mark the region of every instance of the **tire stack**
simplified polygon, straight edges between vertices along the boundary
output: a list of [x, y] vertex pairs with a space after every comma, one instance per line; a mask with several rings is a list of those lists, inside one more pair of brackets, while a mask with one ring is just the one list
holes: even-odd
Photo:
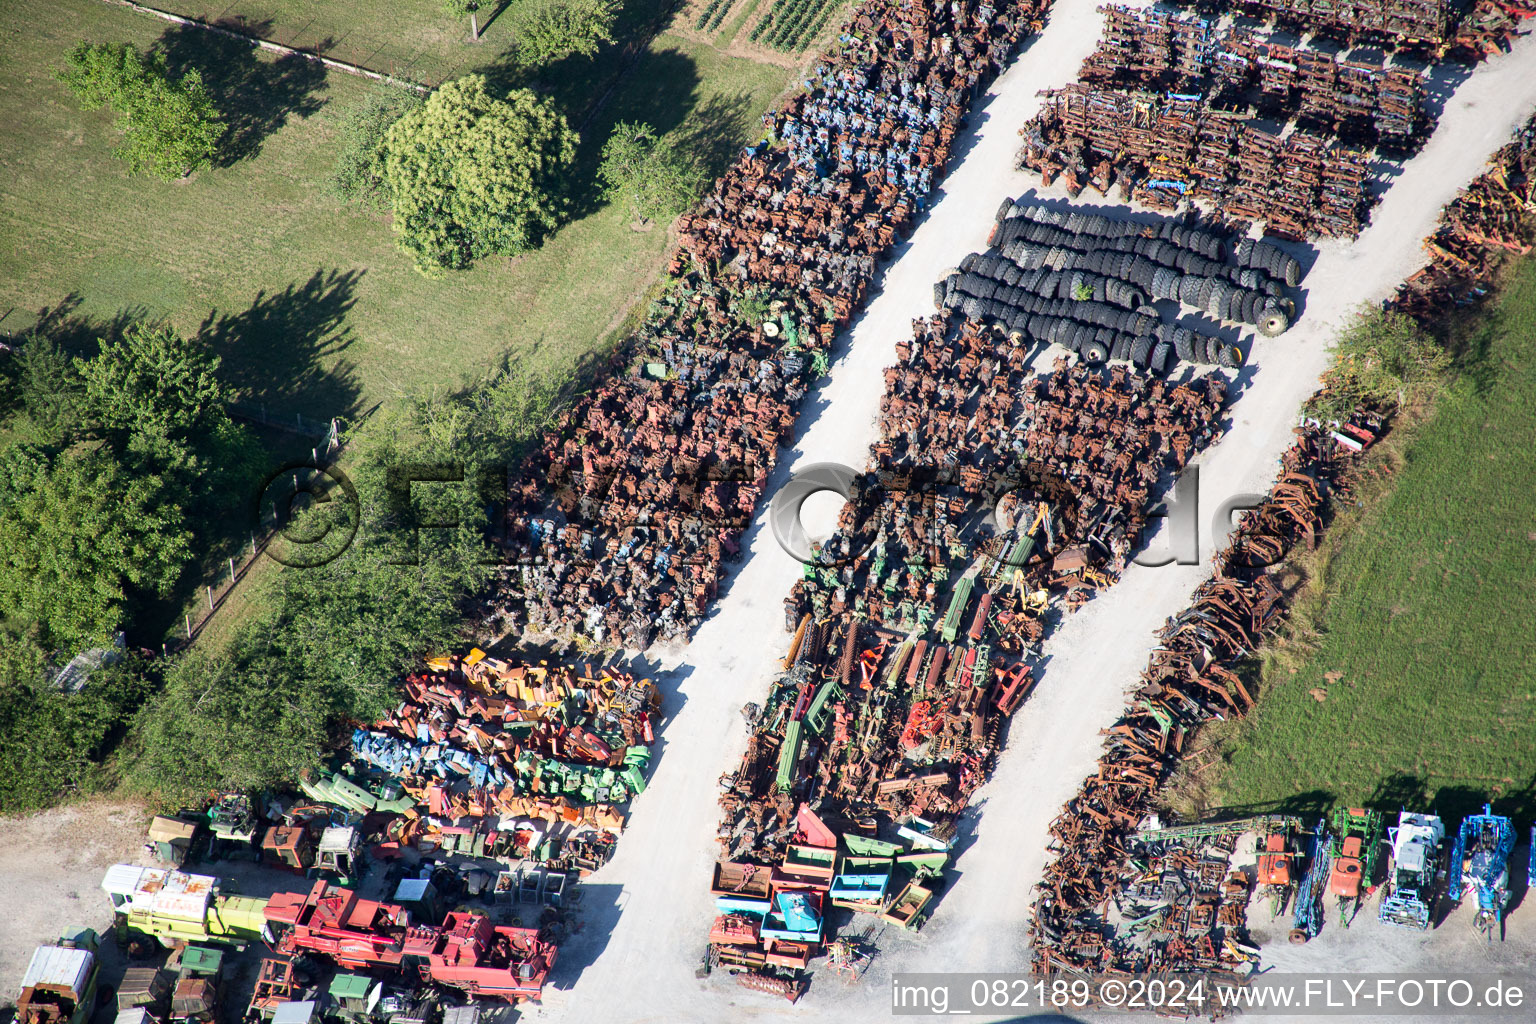
[[1129, 361], [1139, 369], [1165, 374], [1177, 361], [1237, 367], [1244, 361], [1242, 349], [1185, 327], [1162, 322], [1151, 300], [1169, 299], [1225, 322], [1249, 324], [1269, 338], [1287, 330], [1295, 307], [1285, 289], [1301, 282], [1301, 264], [1275, 245], [1244, 238], [1233, 243], [1226, 233], [1167, 220], [1156, 225], [1114, 220], [1103, 216], [1008, 201], [1000, 208], [988, 251], [967, 256], [958, 268], [934, 287], [935, 304], [1042, 344], [1059, 344], [1090, 362]]

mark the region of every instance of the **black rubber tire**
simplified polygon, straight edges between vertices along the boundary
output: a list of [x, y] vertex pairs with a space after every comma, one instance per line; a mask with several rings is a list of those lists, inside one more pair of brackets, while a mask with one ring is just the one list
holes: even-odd
[[1279, 336], [1289, 329], [1289, 319], [1280, 309], [1267, 308], [1257, 318], [1256, 329], [1261, 335], [1271, 338]]
[[1153, 349], [1149, 362], [1150, 369], [1161, 376], [1167, 372], [1172, 354], [1171, 346], [1166, 343], [1158, 343]]
[[1107, 361], [1109, 357], [1109, 351], [1101, 340], [1095, 339], [1083, 346], [1080, 352], [1082, 359], [1087, 363], [1096, 365]]
[[1145, 368], [1151, 352], [1154, 347], [1154, 341], [1148, 337], [1138, 337], [1131, 346], [1130, 359], [1137, 368]]

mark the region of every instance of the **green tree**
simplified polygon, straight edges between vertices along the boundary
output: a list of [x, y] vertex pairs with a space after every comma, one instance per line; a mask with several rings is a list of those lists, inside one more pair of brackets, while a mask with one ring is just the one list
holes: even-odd
[[196, 439], [216, 416], [222, 416], [224, 393], [216, 374], [221, 360], [201, 340], [184, 338], [168, 327], [134, 324], [115, 340], [102, 340], [99, 353], [91, 360], [75, 359], [75, 368], [83, 383], [87, 405], [101, 425], [124, 436], [126, 451], [147, 458], [158, 467], [179, 468], [189, 465]]
[[513, 11], [513, 30], [516, 41], [514, 55], [521, 64], [531, 67], [543, 66], [573, 55], [589, 57], [595, 55], [601, 43], [614, 41], [613, 30], [619, 6], [618, 0], [523, 0]]
[[479, 40], [479, 28], [476, 14], [481, 6], [481, 0], [442, 0], [444, 9], [449, 13], [458, 16], [468, 16], [470, 20], [471, 38], [474, 42]]
[[1332, 363], [1323, 375], [1324, 391], [1308, 405], [1312, 414], [1331, 419], [1345, 414], [1362, 403], [1384, 408], [1400, 407], [1433, 398], [1444, 386], [1451, 361], [1449, 354], [1407, 314], [1366, 306], [1358, 310], [1332, 346]]
[[552, 103], [527, 90], [514, 90], [501, 100], [489, 94], [484, 76], [472, 75], [444, 84], [419, 108], [401, 118], [387, 132], [384, 151], [384, 172], [399, 243], [424, 268], [462, 268], [485, 256], [526, 252], [557, 226], [566, 209], [559, 186], [573, 163], [578, 137]]
[[133, 715], [147, 699], [154, 687], [142, 664], [131, 656], [116, 664], [97, 669], [79, 694], [64, 694], [52, 687], [46, 655], [31, 636], [0, 633], [0, 814], [14, 814], [37, 810], [69, 795], [94, 791], [110, 780], [104, 762]]
[[142, 54], [127, 44], [88, 44], [80, 42], [68, 53], [65, 66], [55, 72], [88, 111], [108, 105], [116, 112], [124, 140], [115, 153], [129, 164], [130, 174], [147, 173], [169, 181], [211, 166], [224, 127], [196, 71], [189, 71], [178, 80], [172, 78], [161, 53]]
[[330, 178], [331, 189], [341, 199], [369, 204], [385, 202], [383, 148], [388, 129], [402, 117], [420, 106], [422, 99], [413, 93], [397, 88], [383, 87], [369, 94], [362, 104], [350, 110], [340, 127], [343, 144]]
[[623, 204], [641, 224], [671, 218], [684, 211], [696, 201], [705, 183], [705, 174], [697, 159], [665, 140], [659, 140], [649, 125], [635, 122], [618, 122], [604, 146], [598, 171], [606, 199]]
[[123, 623], [130, 587], [162, 596], [169, 593], [191, 551], [182, 509], [158, 475], [128, 473], [108, 448], [81, 444], [61, 453], [44, 472], [33, 459], [30, 487], [0, 493], [0, 618], [37, 623], [44, 643], [70, 652], [109, 640]]
[[76, 430], [84, 418], [84, 389], [70, 357], [52, 337], [43, 333], [35, 333], [27, 337], [15, 350], [13, 357], [16, 386], [21, 403], [33, 425], [51, 442], [59, 440]]

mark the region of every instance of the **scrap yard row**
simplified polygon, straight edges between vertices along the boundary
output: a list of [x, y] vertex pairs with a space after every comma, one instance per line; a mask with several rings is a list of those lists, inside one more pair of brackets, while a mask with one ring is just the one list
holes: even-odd
[[[703, 977], [717, 970], [747, 989], [799, 999], [817, 966], [859, 977], [881, 927], [917, 930], [940, 905], [962, 823], [1043, 674], [1042, 642], [1125, 571], [1167, 484], [1228, 431], [1248, 362], [1276, 356], [1303, 306], [1309, 237], [1353, 238], [1365, 225], [1377, 168], [1414, 150], [1433, 127], [1429, 86], [1446, 53], [1480, 57], [1507, 40], [1518, 9], [1481, 2], [1461, 18], [1443, 0], [1367, 0], [1349, 4], [1245, 3], [1238, 9], [1386, 52], [1379, 61], [1223, 16], [1112, 6], [1101, 47], [1022, 129], [1021, 166], [1069, 189], [1120, 187], [1136, 211], [1028, 197], [1003, 202], [986, 245], [934, 282], [934, 314], [914, 321], [886, 374], [875, 439], [831, 537], [804, 553], [804, 572], [784, 600], [788, 653], [761, 699], [743, 709], [749, 736], [742, 760], [722, 776]], [[601, 382], [576, 400], [512, 479], [503, 538], [513, 557], [492, 599], [509, 650], [433, 658], [400, 681], [401, 703], [378, 722], [356, 722], [327, 769], [291, 794], [212, 794], [208, 805], [154, 821], [148, 849], [157, 866], [116, 865], [101, 882], [129, 971], [117, 989], [118, 1024], [226, 1020], [302, 1024], [328, 1016], [373, 1024], [473, 1024], [481, 1000], [537, 1000], [580, 918], [585, 880], [610, 860], [657, 751], [665, 711], [658, 687], [609, 660], [535, 655], [534, 641], [598, 653], [687, 640], [707, 614], [805, 402], [888, 257], [933, 200], [974, 101], [1045, 18], [1050, 0], [870, 2], [855, 6], [836, 45], [693, 212], [681, 218], [665, 285]], [[1052, 859], [1031, 910], [1035, 971], [1253, 970], [1260, 954], [1247, 930], [1252, 898], [1266, 898], [1303, 942], [1323, 927], [1330, 897], [1348, 922], [1382, 875], [1381, 921], [1427, 928], [1439, 898], [1476, 901], [1479, 927], [1494, 934], [1507, 908], [1515, 823], [1488, 810], [1452, 829], [1428, 808], [1345, 810], [1322, 822], [1283, 816], [1166, 827], [1149, 818], [1201, 725], [1252, 708], [1239, 669], [1287, 614], [1275, 567], [1326, 527], [1362, 453], [1393, 423], [1364, 407], [1334, 422], [1304, 421], [1264, 503], [1245, 515], [1188, 610], [1168, 622], [1125, 714], [1109, 729], [1098, 767], [1051, 827]], [[1390, 306], [1425, 321], [1485, 292], [1504, 252], [1526, 251], [1536, 158], [1536, 121], [1443, 214], [1424, 268], [1403, 285]], [[87, 1024], [101, 968], [97, 933], [74, 927], [33, 956], [17, 1006], [20, 1024]], [[232, 976], [250, 968], [255, 988], [236, 1000]], [[229, 864], [229, 877], [184, 870], [201, 861]], [[271, 896], [238, 892], [253, 875]]]

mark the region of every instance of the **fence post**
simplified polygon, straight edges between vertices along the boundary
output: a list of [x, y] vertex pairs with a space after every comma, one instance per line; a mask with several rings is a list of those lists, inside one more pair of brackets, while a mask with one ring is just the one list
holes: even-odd
[[184, 622], [188, 640], [192, 639], [192, 630], [190, 624], [190, 618], [189, 614], [184, 614]]
[[213, 601], [211, 591], [211, 586], [205, 587], [210, 615], [213, 610]]
[[229, 565], [231, 577], [231, 586], [236, 582], [236, 576], [233, 558], [229, 558]]

